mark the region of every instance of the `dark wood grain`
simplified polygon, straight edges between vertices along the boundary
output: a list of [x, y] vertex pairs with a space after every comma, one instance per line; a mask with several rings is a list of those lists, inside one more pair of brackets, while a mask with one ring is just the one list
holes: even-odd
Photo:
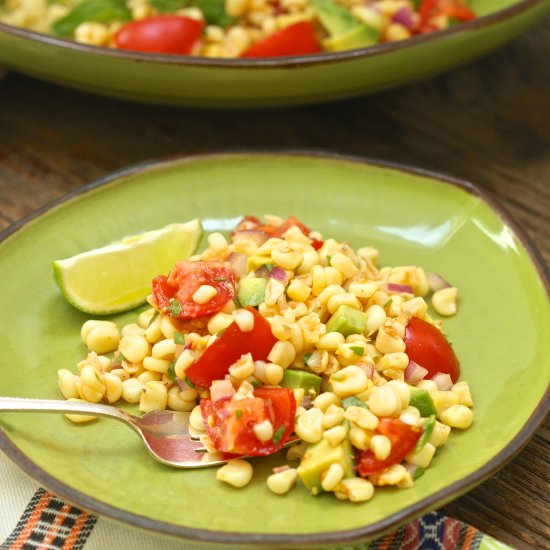
[[[550, 265], [550, 57], [550, 18], [544, 20], [529, 32], [483, 60], [417, 84], [373, 96], [324, 105], [284, 109], [241, 112], [184, 109], [134, 104], [75, 92], [10, 73], [0, 83], [0, 230], [62, 195], [123, 166], [156, 157], [205, 150], [286, 148], [321, 149], [407, 163], [471, 180], [497, 198], [521, 224], [540, 251], [546, 265]], [[514, 461], [476, 489], [444, 508], [444, 512], [463, 520], [518, 548], [550, 548], [550, 424], [548, 420]]]

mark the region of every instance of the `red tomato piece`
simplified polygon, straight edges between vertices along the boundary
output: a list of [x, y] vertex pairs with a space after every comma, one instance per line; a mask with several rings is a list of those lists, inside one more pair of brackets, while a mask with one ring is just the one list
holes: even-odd
[[428, 370], [426, 378], [431, 378], [439, 372], [450, 375], [453, 384], [458, 380], [460, 373], [460, 366], [459, 361], [455, 354], [454, 350], [440, 330], [430, 323], [413, 316], [406, 327], [405, 336], [406, 352], [410, 360], [418, 364]]
[[[232, 270], [228, 263], [216, 261], [193, 261], [181, 260], [173, 267], [168, 277], [159, 276], [152, 280], [153, 297], [158, 308], [169, 313], [171, 317], [187, 319], [202, 317], [216, 313], [228, 302], [232, 299], [236, 292], [236, 285]], [[201, 285], [210, 285], [217, 289], [217, 294], [205, 304], [199, 304], [193, 301], [192, 296]]]
[[461, 0], [423, 0], [419, 7], [420, 23], [421, 32], [436, 30], [430, 23], [431, 19], [444, 15], [451, 19], [455, 19], [459, 21], [467, 21], [475, 18], [476, 14], [472, 11], [466, 3]]
[[387, 436], [391, 443], [391, 450], [390, 454], [386, 459], [382, 460], [377, 459], [373, 452], [369, 450], [365, 451], [359, 451], [357, 468], [360, 475], [365, 476], [377, 473], [393, 465], [401, 462], [415, 447], [423, 431], [421, 428], [407, 424], [398, 419], [382, 418], [375, 432]]
[[201, 357], [189, 367], [185, 371], [187, 378], [197, 385], [208, 389], [214, 380], [222, 380], [229, 371], [229, 367], [244, 354], [251, 353], [254, 360], [266, 360], [273, 346], [277, 342], [277, 338], [272, 334], [270, 324], [254, 309], [249, 306], [248, 310], [254, 315], [254, 329], [249, 332], [242, 332], [235, 322], [228, 326], [219, 336], [214, 343], [207, 348]]
[[[254, 391], [254, 398], [238, 400], [222, 399], [213, 403], [210, 399], [202, 399], [201, 404], [201, 409], [205, 424], [206, 430], [217, 450], [235, 455], [265, 456], [278, 451], [288, 439], [293, 431], [296, 407], [296, 402], [292, 390], [285, 388], [262, 388]], [[253, 430], [254, 426], [268, 419], [273, 427], [273, 439], [263, 442], [257, 437]]]
[[321, 52], [321, 48], [313, 26], [309, 22], [303, 21], [289, 26], [266, 37], [250, 47], [248, 50], [243, 53], [242, 57], [249, 58], [272, 57], [302, 55]]
[[127, 23], [117, 32], [114, 38], [116, 47], [120, 49], [158, 53], [181, 54], [185, 55], [190, 54], [193, 46], [202, 34], [204, 22], [187, 17], [172, 15], [159, 15], [145, 19]]

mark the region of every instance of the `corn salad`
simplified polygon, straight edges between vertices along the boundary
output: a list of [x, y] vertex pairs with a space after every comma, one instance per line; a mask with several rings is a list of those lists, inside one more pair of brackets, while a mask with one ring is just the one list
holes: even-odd
[[[444, 316], [457, 312], [457, 288], [447, 286], [432, 292], [429, 275], [419, 266], [378, 267], [378, 250], [370, 245], [354, 250], [347, 244], [309, 230], [296, 220], [267, 215], [264, 225], [251, 216], [243, 219], [228, 241], [221, 233], [210, 233], [206, 250], [184, 262], [186, 269], [210, 265], [233, 273], [236, 291], [212, 314], [190, 318], [180, 314], [190, 304], [201, 312], [227, 291], [226, 280], [216, 276], [212, 285], [200, 284], [183, 305], [180, 289], [167, 306], [161, 303], [158, 277], [147, 302], [152, 306], [139, 314], [135, 322], [120, 328], [109, 320], [89, 320], [82, 325], [81, 336], [89, 354], [77, 365], [76, 375], [64, 368], [58, 372], [59, 389], [65, 398], [96, 402], [137, 404], [142, 412], [168, 409], [191, 412], [191, 423], [210, 452], [236, 450], [226, 442], [240, 438], [260, 456], [273, 453], [290, 434], [300, 440], [288, 449], [285, 462], [267, 478], [267, 486], [274, 494], [283, 495], [299, 482], [315, 495], [327, 491], [337, 498], [357, 502], [371, 500], [376, 487], [388, 485], [404, 489], [413, 486], [415, 479], [427, 468], [452, 429], [466, 430], [473, 423], [472, 398], [467, 381], [458, 381], [458, 362], [441, 331], [441, 323], [428, 314], [428, 301]], [[257, 350], [240, 354], [206, 385], [194, 383], [207, 373], [206, 359], [230, 333], [240, 335], [244, 346], [260, 339], [270, 342], [264, 353]], [[272, 392], [288, 392], [293, 410], [287, 425], [279, 426], [275, 417], [265, 414], [252, 418], [246, 408]], [[450, 366], [446, 368], [441, 355], [435, 368], [425, 356], [422, 364], [416, 362], [415, 339], [432, 332], [440, 339]], [[236, 487], [244, 487], [252, 477], [252, 466], [240, 458], [219, 469], [217, 478]], [[221, 404], [237, 414], [232, 427], [216, 425], [216, 407]], [[74, 415], [69, 420], [86, 423], [90, 418]], [[268, 334], [258, 335], [260, 324], [265, 323]], [[239, 431], [246, 419], [246, 433]]]

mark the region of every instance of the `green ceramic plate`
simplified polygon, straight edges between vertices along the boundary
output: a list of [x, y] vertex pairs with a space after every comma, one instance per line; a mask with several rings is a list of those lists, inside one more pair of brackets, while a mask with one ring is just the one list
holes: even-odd
[[471, 0], [472, 7], [481, 17], [469, 23], [407, 40], [339, 53], [266, 60], [223, 60], [137, 53], [86, 46], [0, 24], [0, 63], [33, 76], [90, 92], [138, 101], [159, 102], [193, 106], [220, 107], [247, 107], [303, 104], [347, 97], [394, 87], [430, 76], [489, 52], [527, 29], [550, 9], [550, 0]]
[[[43, 485], [87, 510], [153, 531], [194, 540], [269, 545], [325, 545], [365, 540], [456, 497], [491, 475], [518, 452], [538, 426], [549, 408], [548, 384], [550, 377], [550, 310], [547, 275], [519, 229], [472, 185], [415, 170], [344, 157], [286, 153], [199, 156], [136, 166], [78, 191], [7, 233], [0, 247], [0, 307], [4, 320], [0, 349], [1, 364], [0, 395], [57, 398], [56, 370], [63, 367], [73, 369], [84, 353], [78, 332], [86, 317], [64, 302], [53, 281], [50, 261], [111, 242], [125, 235], [199, 217], [207, 230], [229, 230], [243, 214], [295, 215], [310, 226], [357, 246], [371, 243], [381, 249], [381, 264], [417, 263], [444, 276], [460, 289], [460, 314], [444, 323], [463, 365], [463, 378], [470, 382], [475, 402], [475, 424], [467, 432], [453, 434], [426, 474], [410, 490], [380, 490], [371, 502], [359, 505], [340, 502], [328, 495], [313, 498], [300, 486], [282, 498], [269, 493], [264, 480], [271, 467], [282, 464], [284, 458], [255, 459], [256, 479], [242, 491], [217, 483], [213, 470], [181, 471], [158, 464], [145, 451], [136, 435], [124, 425], [104, 419], [90, 426], [74, 426], [58, 415], [1, 413], [0, 448]], [[122, 323], [134, 318], [135, 312], [113, 318]]]

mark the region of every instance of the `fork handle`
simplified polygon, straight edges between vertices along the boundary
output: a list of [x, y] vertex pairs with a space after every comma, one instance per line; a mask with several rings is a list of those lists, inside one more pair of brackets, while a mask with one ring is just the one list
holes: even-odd
[[0, 411], [11, 411], [30, 412], [34, 411], [43, 412], [68, 413], [77, 414], [90, 414], [111, 417], [132, 424], [133, 416], [120, 409], [110, 406], [102, 404], [76, 401], [70, 401], [12, 397], [0, 397]]

